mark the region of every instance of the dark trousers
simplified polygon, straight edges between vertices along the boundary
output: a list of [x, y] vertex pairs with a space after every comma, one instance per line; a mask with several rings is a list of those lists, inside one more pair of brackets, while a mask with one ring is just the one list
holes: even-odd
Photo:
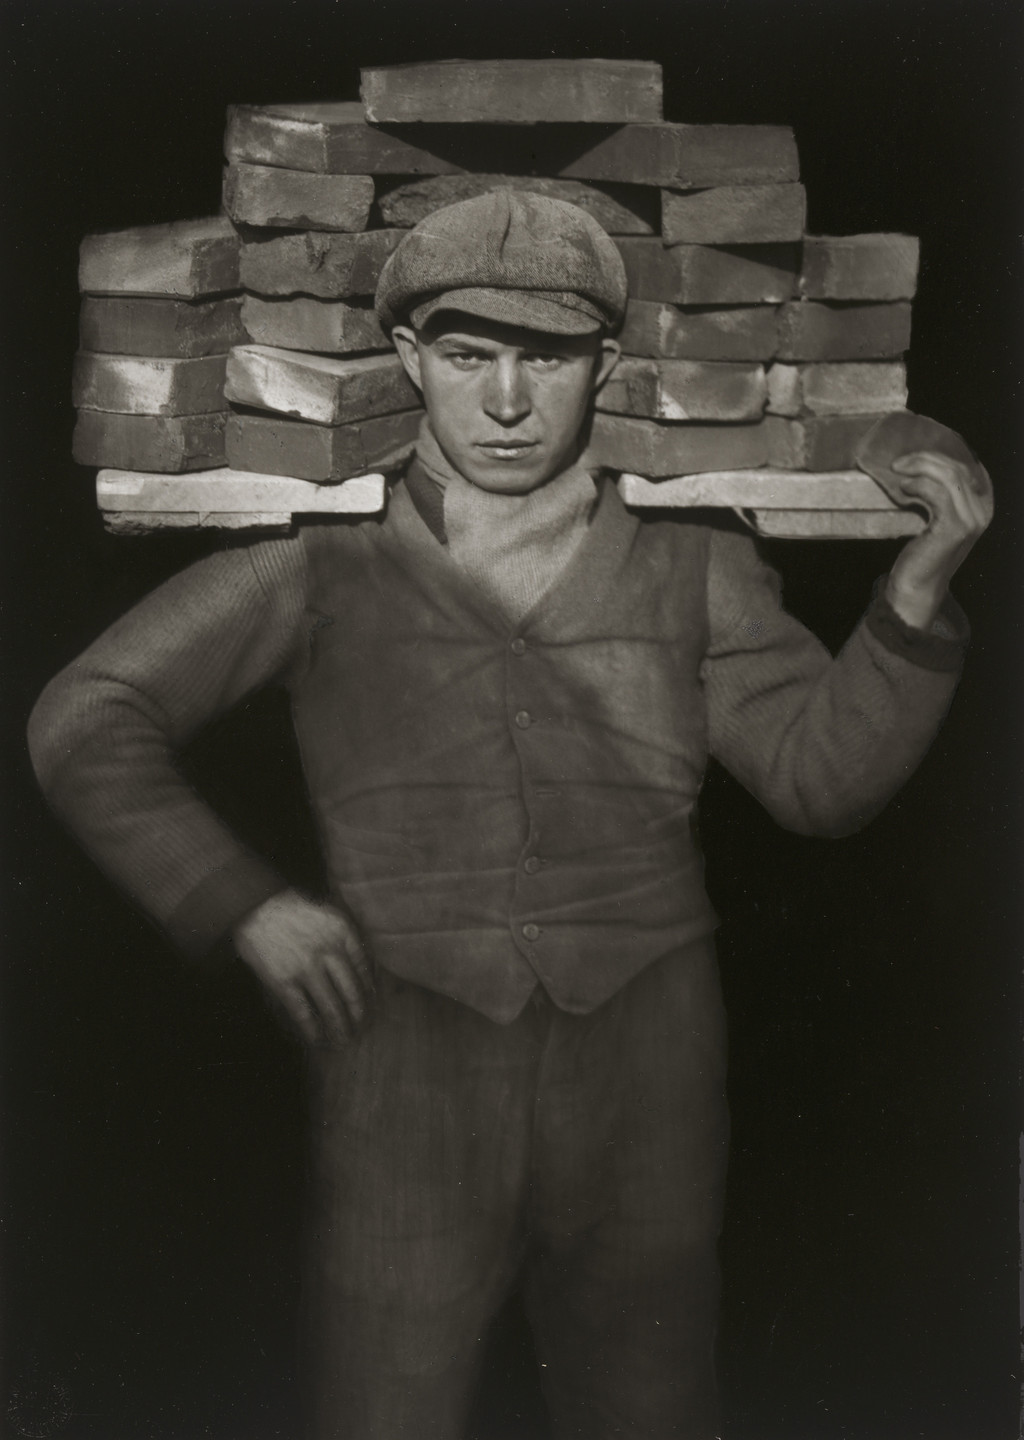
[[714, 957], [709, 943], [657, 961], [594, 1013], [582, 1016], [560, 1012], [539, 992], [514, 1023], [503, 1027], [447, 998], [383, 975], [375, 1020], [351, 1047], [321, 1052], [316, 1062], [314, 1172], [307, 1293], [310, 1436], [318, 1440], [461, 1440], [490, 1321], [515, 1285], [522, 1284], [555, 1435], [583, 1440], [711, 1440], [715, 1433], [713, 1352], [718, 1285], [717, 1254], [727, 1144], [724, 1025]]

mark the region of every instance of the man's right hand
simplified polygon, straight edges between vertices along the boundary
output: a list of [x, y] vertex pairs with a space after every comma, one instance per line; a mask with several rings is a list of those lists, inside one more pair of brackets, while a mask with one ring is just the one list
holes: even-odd
[[291, 888], [271, 897], [236, 925], [231, 936], [239, 956], [251, 967], [274, 1002], [282, 1009], [291, 1024], [308, 1044], [337, 1044], [353, 1034], [368, 1012], [374, 994], [373, 973], [353, 921], [336, 907], [312, 901]]

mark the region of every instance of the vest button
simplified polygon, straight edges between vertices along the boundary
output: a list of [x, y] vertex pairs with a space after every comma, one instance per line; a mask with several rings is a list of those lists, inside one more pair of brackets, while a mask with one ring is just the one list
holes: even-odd
[[536, 856], [529, 856], [524, 862], [524, 869], [527, 874], [534, 875], [538, 873], [542, 867], [542, 860]]
[[540, 935], [540, 927], [533, 922], [525, 924], [522, 928], [523, 936], [530, 942], [536, 941]]
[[515, 714], [514, 720], [517, 727], [524, 730], [530, 726], [532, 722], [532, 718], [529, 712], [525, 710], [521, 710]]
[[511, 643], [511, 652], [517, 656], [521, 656], [526, 653], [527, 647], [525, 640], [517, 636]]

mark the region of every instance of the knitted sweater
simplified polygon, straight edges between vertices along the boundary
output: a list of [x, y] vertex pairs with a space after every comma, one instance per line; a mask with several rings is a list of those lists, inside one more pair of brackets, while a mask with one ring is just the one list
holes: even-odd
[[945, 619], [955, 639], [904, 627], [879, 597], [836, 659], [779, 605], [778, 583], [747, 537], [686, 517], [643, 519], [626, 511], [613, 485], [605, 481], [590, 528], [558, 581], [515, 625], [450, 558], [400, 482], [384, 516], [353, 524], [302, 526], [296, 536], [218, 553], [172, 579], [119, 621], [48, 687], [34, 713], [30, 736], [38, 773], [51, 803], [108, 873], [187, 950], [200, 952], [287, 880], [243, 847], [175, 771], [173, 753], [205, 724], [260, 685], [277, 682], [289, 687], [307, 781], [325, 845], [332, 895], [351, 909], [382, 966], [508, 1021], [540, 980], [563, 1009], [591, 1010], [654, 958], [713, 928], [692, 823], [709, 749], [788, 827], [807, 833], [840, 834], [857, 828], [881, 808], [924, 754], [951, 700], [966, 627], [951, 601]]

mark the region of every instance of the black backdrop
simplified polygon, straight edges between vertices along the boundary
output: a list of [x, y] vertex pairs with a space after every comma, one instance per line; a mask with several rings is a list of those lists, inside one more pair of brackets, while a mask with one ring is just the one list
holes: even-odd
[[[217, 539], [107, 537], [95, 516], [88, 473], [70, 461], [69, 367], [76, 340], [76, 247], [83, 232], [214, 212], [225, 104], [292, 98], [355, 98], [359, 65], [451, 56], [617, 55], [662, 61], [668, 118], [698, 122], [774, 122], [794, 125], [816, 233], [903, 229], [923, 237], [923, 264], [910, 365], [911, 406], [966, 433], [994, 475], [1000, 515], [956, 587], [976, 629], [967, 675], [945, 731], [907, 790], [863, 836], [832, 845], [784, 836], [724, 774], [710, 774], [703, 824], [732, 1020], [733, 1169], [723, 1250], [726, 1304], [721, 1365], [734, 1439], [1007, 1440], [1016, 1434], [1016, 1106], [1020, 861], [1020, 465], [1020, 5], [981, 0], [629, 0], [514, 4], [464, 0], [148, 0], [7, 0], [4, 264], [6, 698], [4, 1068], [8, 1433], [96, 1440], [251, 1440], [296, 1434], [291, 1332], [301, 1177], [301, 1061], [235, 967], [195, 977], [118, 898], [50, 820], [30, 781], [22, 739], [25, 714], [43, 682], [128, 603]], [[317, 872], [285, 713], [266, 696], [212, 732], [189, 758], [196, 776], [249, 834], [307, 882]], [[838, 645], [894, 553], [886, 544], [775, 544], [791, 608]], [[513, 1306], [496, 1337], [478, 1429], [483, 1440], [541, 1436], [527, 1335]]]

